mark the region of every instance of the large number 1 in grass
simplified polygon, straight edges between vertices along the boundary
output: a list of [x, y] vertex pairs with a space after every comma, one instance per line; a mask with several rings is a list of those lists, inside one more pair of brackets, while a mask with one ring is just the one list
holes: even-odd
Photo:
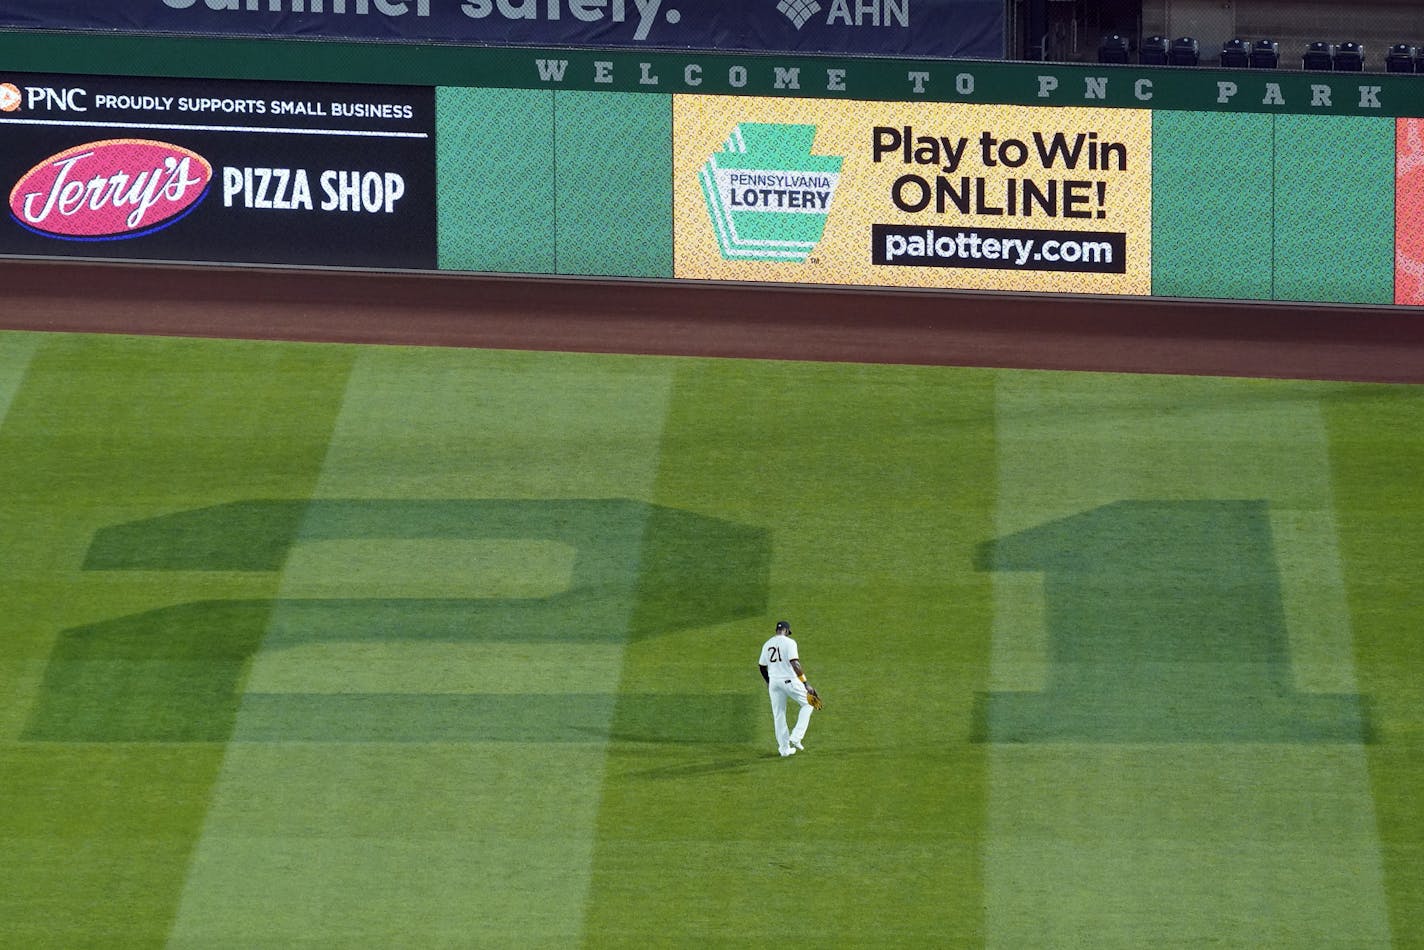
[[993, 743], [1076, 742], [1363, 742], [1368, 735], [1361, 700], [1355, 695], [1299, 693], [1292, 682], [1287, 629], [1267, 503], [1253, 500], [1121, 501], [987, 542], [979, 551], [980, 570], [1042, 572], [1048, 657], [1046, 689], [1036, 692], [993, 692], [979, 697], [977, 736]]

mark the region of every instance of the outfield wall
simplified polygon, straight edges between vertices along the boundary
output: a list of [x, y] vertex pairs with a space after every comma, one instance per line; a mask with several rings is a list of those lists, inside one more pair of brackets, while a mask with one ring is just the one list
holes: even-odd
[[0, 176], [11, 211], [0, 229], [0, 255], [918, 288], [1424, 305], [1424, 81], [1412, 76], [1276, 73], [1020, 64], [501, 49], [399, 48], [317, 43], [83, 37], [0, 34]]

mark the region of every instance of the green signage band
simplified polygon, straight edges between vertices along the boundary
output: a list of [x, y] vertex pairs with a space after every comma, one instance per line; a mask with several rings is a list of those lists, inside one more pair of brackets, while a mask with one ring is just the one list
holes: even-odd
[[1424, 117], [1424, 81], [1411, 75], [971, 61], [934, 61], [782, 55], [474, 47], [443, 45], [0, 31], [0, 71], [257, 79], [673, 94], [725, 95], [1153, 109], [1178, 111], [1400, 117]]

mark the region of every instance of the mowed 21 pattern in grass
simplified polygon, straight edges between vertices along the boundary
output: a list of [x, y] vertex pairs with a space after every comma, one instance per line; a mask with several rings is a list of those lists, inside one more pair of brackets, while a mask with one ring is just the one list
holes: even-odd
[[[30, 947], [328, 947], [753, 946], [788, 936], [834, 946], [1412, 946], [1424, 941], [1424, 696], [1418, 575], [1424, 564], [1424, 390], [1370, 385], [3, 333], [0, 345], [0, 944]], [[755, 653], [777, 618], [794, 622], [811, 678], [829, 699], [795, 759], [777, 758]]]

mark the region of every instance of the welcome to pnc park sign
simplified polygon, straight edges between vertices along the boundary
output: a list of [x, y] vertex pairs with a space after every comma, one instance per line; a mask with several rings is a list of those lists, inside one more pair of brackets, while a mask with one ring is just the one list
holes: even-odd
[[1057, 66], [1046, 64], [960, 62], [899, 64], [881, 60], [840, 60], [828, 63], [784, 62], [764, 57], [736, 59], [654, 58], [535, 56], [532, 63], [540, 84], [626, 91], [787, 96], [1061, 106], [1070, 105], [1219, 111], [1350, 114], [1377, 116], [1424, 114], [1424, 80], [1371, 74], [1271, 73], [1173, 68], [1135, 71], [1112, 67]]
[[646, 93], [791, 97], [1057, 106], [1083, 106], [1209, 112], [1424, 117], [1424, 76], [1415, 75], [1064, 64], [784, 54], [444, 45], [158, 35], [0, 31], [0, 70], [101, 75], [299, 81], [499, 88], [538, 88]]

